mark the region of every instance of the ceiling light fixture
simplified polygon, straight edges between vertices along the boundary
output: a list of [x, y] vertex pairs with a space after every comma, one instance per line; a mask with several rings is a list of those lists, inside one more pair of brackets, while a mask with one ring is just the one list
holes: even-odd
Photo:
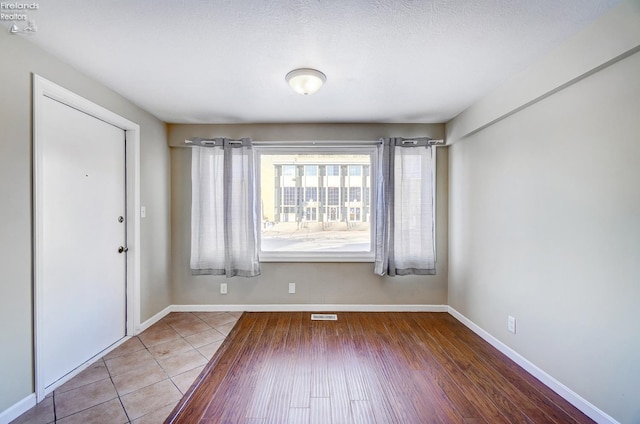
[[319, 90], [326, 81], [326, 76], [321, 72], [317, 70], [308, 68], [301, 68], [290, 71], [285, 77], [286, 80], [293, 89], [300, 94], [305, 95], [313, 94]]

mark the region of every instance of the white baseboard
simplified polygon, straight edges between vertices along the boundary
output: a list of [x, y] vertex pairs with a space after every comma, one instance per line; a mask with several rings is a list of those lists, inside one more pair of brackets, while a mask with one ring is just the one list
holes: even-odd
[[36, 405], [36, 397], [35, 393], [33, 393], [23, 399], [0, 413], [0, 424], [7, 424], [14, 420], [21, 415]]
[[320, 312], [433, 312], [448, 312], [448, 305], [364, 305], [342, 304], [281, 304], [243, 305], [239, 304], [233, 305], [170, 305], [142, 323], [136, 329], [135, 335], [139, 334], [156, 323], [171, 312], [245, 312], [293, 312], [297, 311]]
[[174, 311], [175, 305], [170, 305], [147, 320], [145, 321], [135, 328], [135, 335], [139, 334], [160, 320], [171, 312]]
[[459, 321], [483, 339], [508, 357], [537, 379], [577, 408], [593, 420], [599, 424], [621, 424], [604, 412], [583, 398], [534, 364], [470, 320], [452, 307], [448, 305], [448, 312]]
[[262, 305], [173, 305], [170, 311], [177, 312], [212, 312], [227, 311], [232, 312], [236, 311], [259, 312], [295, 312], [299, 311], [308, 312], [448, 312], [448, 305], [365, 305], [343, 304], [264, 304]]

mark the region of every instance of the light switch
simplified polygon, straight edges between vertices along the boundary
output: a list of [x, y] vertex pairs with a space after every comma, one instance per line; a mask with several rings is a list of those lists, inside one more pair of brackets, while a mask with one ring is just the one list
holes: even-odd
[[146, 208], [145, 206], [141, 206], [140, 211], [140, 216], [141, 218], [145, 218], [146, 216]]

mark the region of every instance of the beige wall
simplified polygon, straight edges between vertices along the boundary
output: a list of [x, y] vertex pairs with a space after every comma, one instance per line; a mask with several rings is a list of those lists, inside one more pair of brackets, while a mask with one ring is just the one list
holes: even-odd
[[[620, 61], [595, 69], [587, 67], [569, 78], [580, 77], [565, 88], [548, 94], [545, 63], [562, 72], [565, 62], [587, 55], [580, 62], [598, 66], [590, 42], [596, 34], [610, 46], [610, 57], [601, 56], [604, 64], [629, 48], [637, 48], [639, 41], [620, 47], [640, 25], [640, 2], [626, 2], [606, 18], [568, 43], [578, 48], [564, 55], [552, 54], [556, 61], [545, 61], [515, 79], [529, 88], [512, 91], [499, 90], [448, 124], [447, 131], [453, 144], [450, 148], [450, 245], [449, 304], [468, 318], [604, 412], [623, 423], [640, 423], [640, 320], [636, 314], [640, 308], [640, 77], [640, 53], [624, 55]], [[534, 93], [537, 87], [542, 98], [516, 113], [499, 115], [494, 105], [526, 103], [520, 92]], [[507, 333], [507, 315], [517, 317], [517, 334]], [[484, 110], [489, 103], [494, 109]]]
[[[446, 148], [438, 149], [437, 178], [437, 238], [438, 276], [382, 277], [373, 274], [373, 263], [261, 263], [262, 275], [254, 278], [231, 278], [208, 276], [191, 276], [189, 268], [190, 240], [190, 199], [191, 195], [190, 166], [191, 151], [186, 147], [171, 147], [172, 198], [172, 261], [173, 303], [178, 304], [348, 304], [430, 304], [445, 304], [447, 297], [447, 169], [448, 157]], [[373, 140], [394, 135], [409, 137], [422, 135], [434, 138], [443, 138], [444, 125], [402, 125], [366, 124], [358, 125], [337, 124], [325, 125], [169, 125], [169, 145], [174, 146], [184, 146], [184, 140], [193, 137], [251, 137], [257, 141], [354, 140]], [[222, 281], [228, 283], [228, 295], [219, 295], [219, 285]], [[288, 282], [296, 282], [297, 294], [287, 294]]]
[[120, 96], [42, 51], [21, 36], [10, 35], [4, 28], [0, 33], [0, 54], [2, 61], [0, 76], [2, 91], [0, 98], [0, 249], [0, 333], [2, 337], [0, 352], [0, 413], [33, 393], [32, 293], [31, 190], [31, 74], [36, 73], [140, 125], [141, 129], [141, 203], [147, 206], [147, 218], [142, 220], [141, 237], [142, 280], [141, 285], [141, 316], [143, 321], [170, 304], [169, 278], [169, 155], [166, 143], [166, 126]]

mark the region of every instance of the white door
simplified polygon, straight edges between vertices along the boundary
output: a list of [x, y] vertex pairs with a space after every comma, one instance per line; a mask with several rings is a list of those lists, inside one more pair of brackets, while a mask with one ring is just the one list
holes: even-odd
[[126, 252], [118, 253], [119, 246], [126, 246], [125, 132], [121, 129], [45, 96], [41, 110], [39, 135], [41, 152], [40, 171], [42, 176], [39, 189], [41, 194], [40, 212], [42, 216], [40, 237], [41, 255], [40, 262], [41, 306], [39, 310], [42, 315], [38, 329], [40, 368], [43, 387], [47, 388], [125, 336], [126, 314]]

